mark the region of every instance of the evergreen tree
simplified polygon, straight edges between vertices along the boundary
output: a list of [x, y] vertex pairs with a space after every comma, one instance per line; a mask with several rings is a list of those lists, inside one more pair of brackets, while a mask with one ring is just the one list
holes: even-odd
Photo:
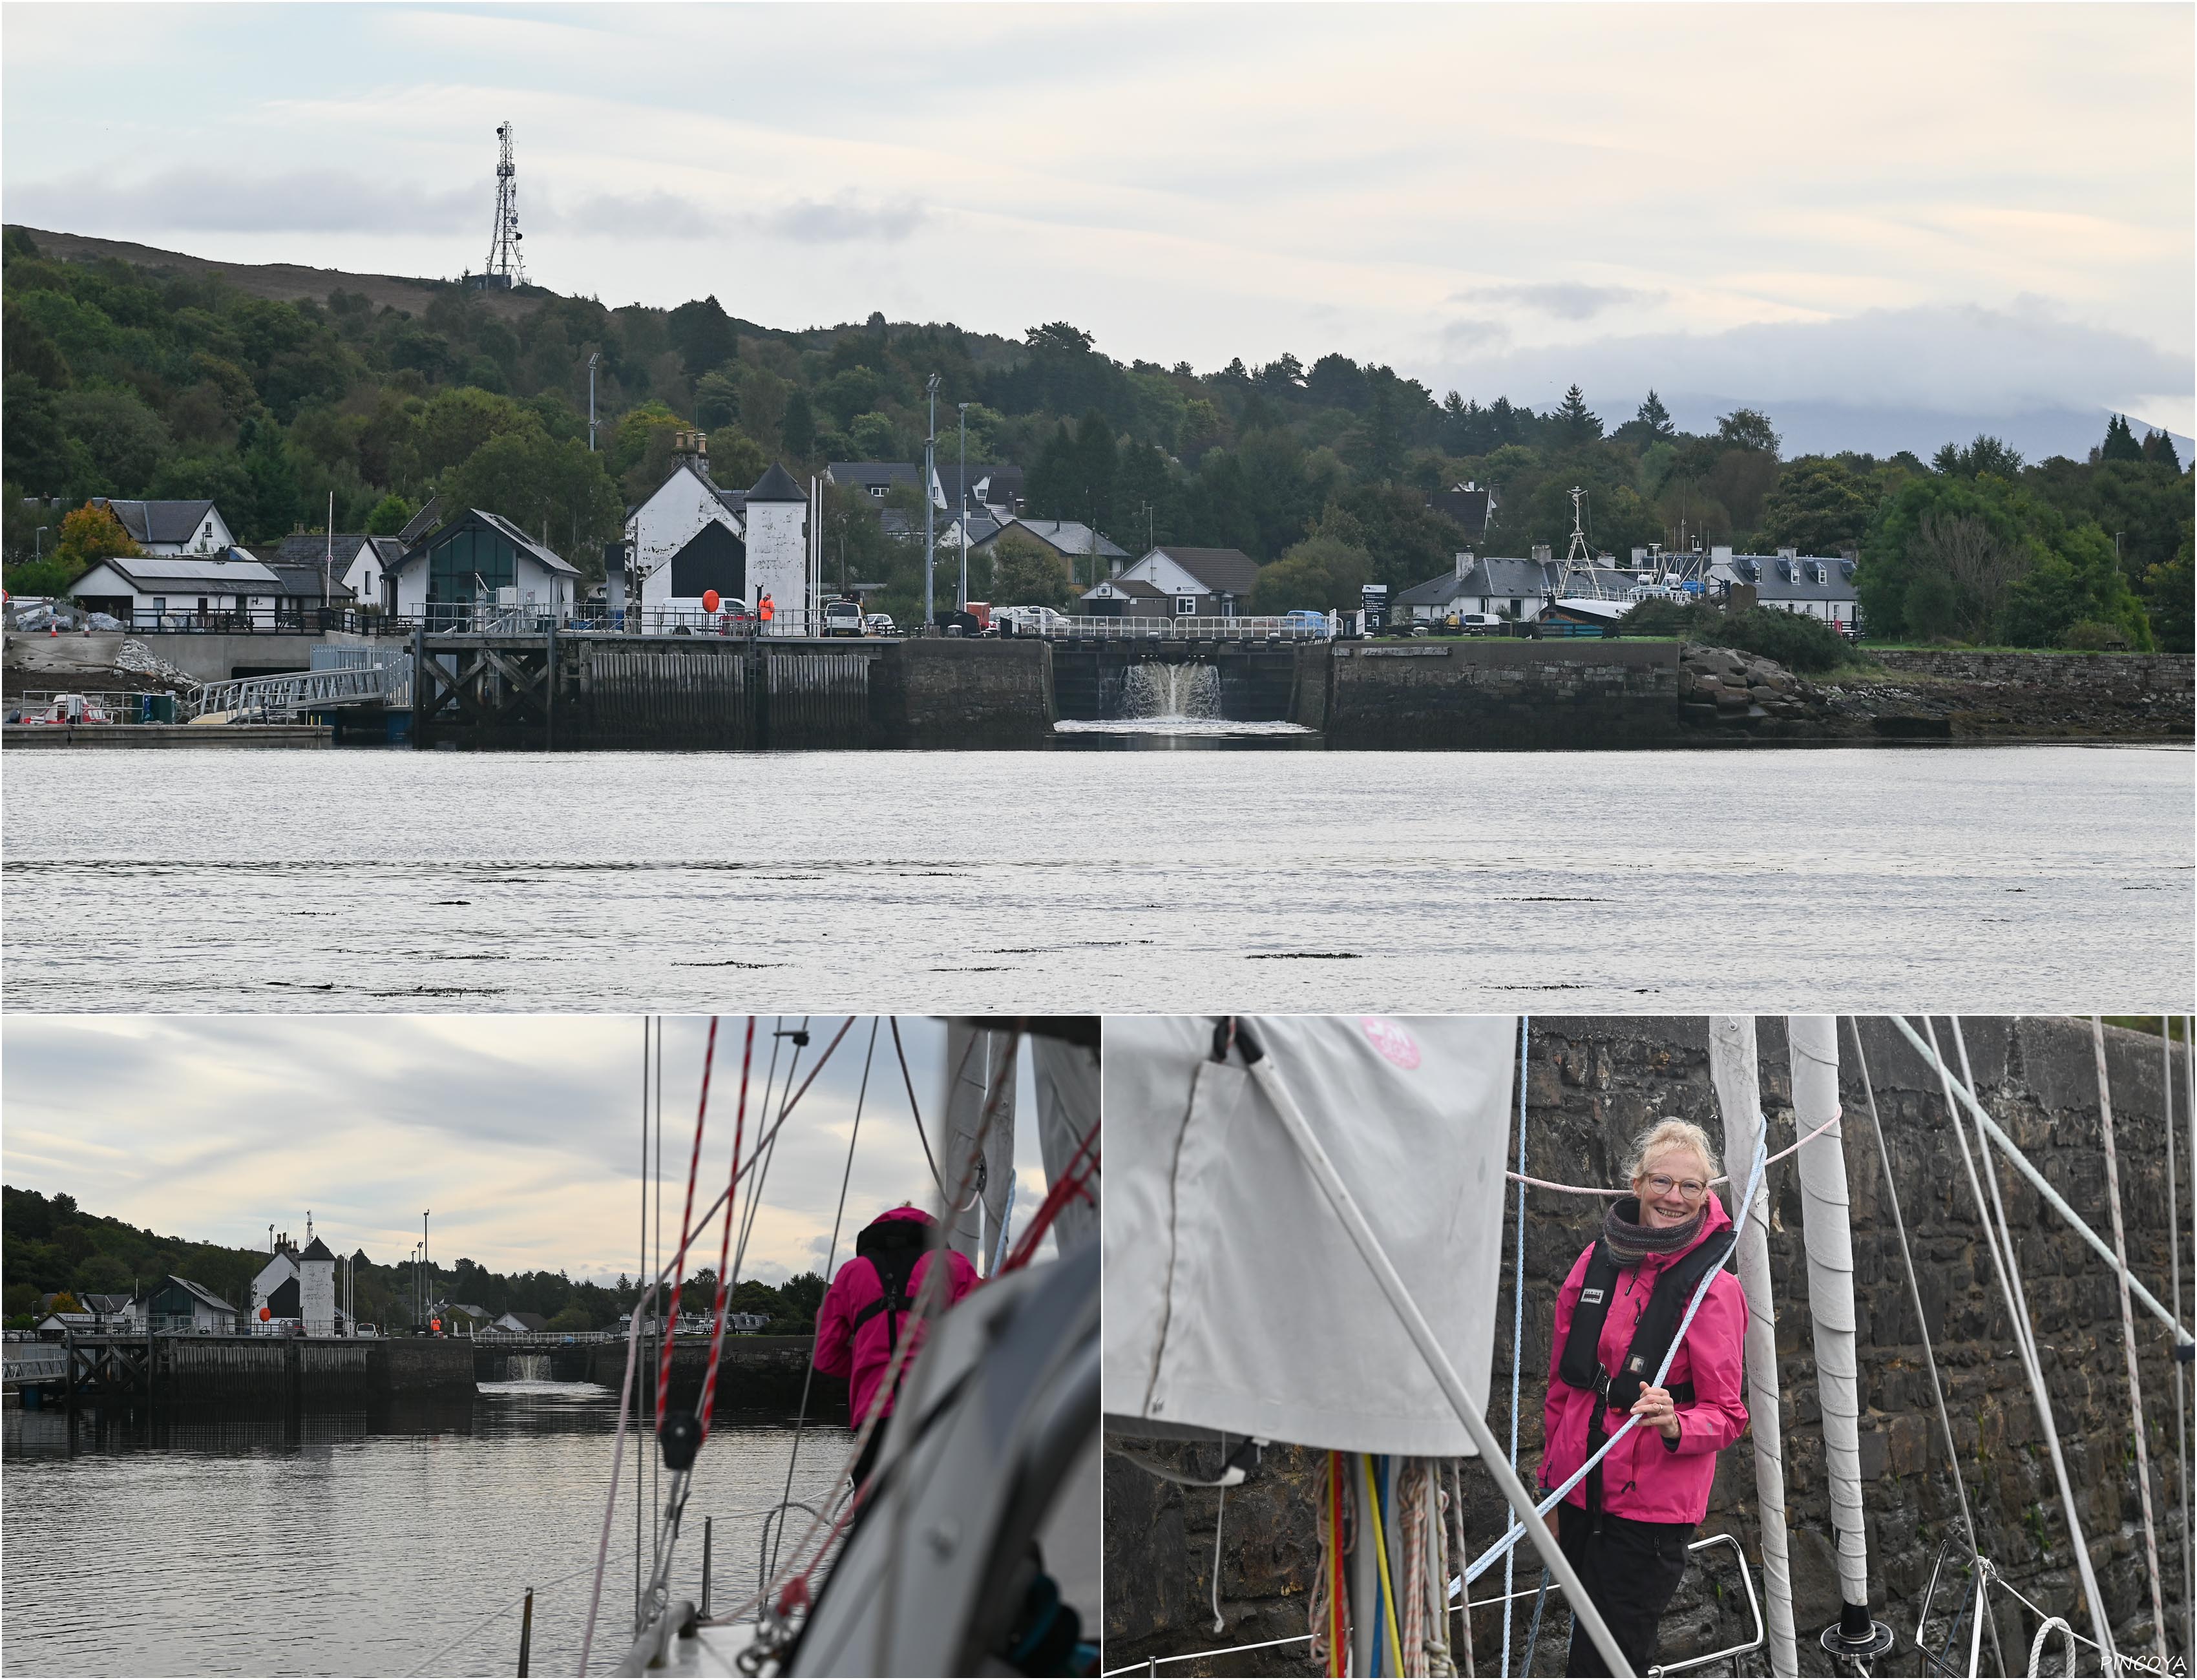
[[1400, 443], [1394, 378], [1375, 379], [1366, 419], [1368, 476], [1384, 484], [1393, 480], [1400, 464]]
[[1570, 386], [1553, 416], [1562, 446], [1577, 449], [1601, 437], [1603, 428], [1600, 419], [1588, 409], [1580, 387], [1575, 383]]
[[2142, 446], [2135, 437], [2129, 421], [2125, 415], [2116, 414], [2110, 418], [2100, 457], [2104, 461], [2140, 461], [2142, 457]]
[[2145, 461], [2165, 466], [2171, 472], [2179, 474], [2181, 464], [2169, 434], [2163, 431], [2152, 431], [2148, 432], [2142, 446], [2142, 456]]
[[806, 459], [811, 455], [816, 443], [816, 422], [808, 393], [804, 389], [797, 388], [789, 395], [780, 424], [780, 437], [788, 453], [797, 459]]
[[1674, 422], [1656, 392], [1651, 388], [1636, 413], [1636, 420], [1648, 428], [1654, 437], [1663, 439], [1675, 437], [1676, 431]]

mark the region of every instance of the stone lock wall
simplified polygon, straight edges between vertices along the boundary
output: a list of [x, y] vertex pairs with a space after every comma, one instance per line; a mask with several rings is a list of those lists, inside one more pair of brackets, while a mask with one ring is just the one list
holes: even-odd
[[[2055, 1485], [1934, 1077], [1887, 1022], [1863, 1018], [1861, 1034], [1981, 1550], [2030, 1600], [2088, 1630]], [[1106, 1665], [1304, 1633], [1307, 1584], [1316, 1565], [1313, 1453], [1278, 1446], [1247, 1484], [1228, 1492], [1221, 1531], [1219, 1633], [1210, 1608], [1217, 1493], [1159, 1481], [1117, 1455], [1106, 1461]], [[1958, 1529], [1957, 1509], [1851, 1031], [1840, 1023], [1840, 1078], [1856, 1264], [1864, 1486], [1873, 1614], [1894, 1628], [1900, 1652], [1876, 1672], [1916, 1673], [1916, 1619], [1940, 1545]], [[2150, 1625], [2117, 1290], [2110, 1273], [2021, 1179], [2000, 1174], [2079, 1518], [2122, 1648], [2148, 1647]], [[1535, 1019], [1528, 1048], [1528, 1173], [1563, 1183], [1609, 1183], [1632, 1135], [1667, 1115], [1696, 1119], [1720, 1136], [1708, 1075], [1707, 1022], [1695, 1019]], [[2093, 1051], [2087, 1021], [1992, 1018], [1962, 1022], [1980, 1093], [1994, 1115], [2072, 1207], [2109, 1236]], [[1794, 1162], [1768, 1170], [1789, 1543], [1802, 1671], [1833, 1671], [1814, 1636], [1837, 1618], [1838, 1593]], [[2169, 1299], [2165, 1120], [2159, 1040], [2107, 1029], [2123, 1205], [2133, 1269], [2162, 1300]], [[1599, 1217], [1582, 1198], [1527, 1192], [1521, 1475], [1536, 1480], [1555, 1291]], [[2137, 1335], [2171, 1651], [2189, 1651], [2175, 1584], [2184, 1557], [2168, 1335], [2156, 1320], [2139, 1317]], [[1663, 1625], [1662, 1656], [1672, 1660], [1742, 1642], [1752, 1629], [1728, 1550], [1690, 1571]], [[1724, 1452], [1703, 1532], [1739, 1538], [1761, 1590], [1751, 1437]], [[1794, 1141], [1783, 1017], [1758, 1022], [1772, 1149]], [[1299, 1644], [1171, 1667], [1180, 1674], [1310, 1672]], [[1482, 1546], [1499, 1533], [1505, 1510], [1484, 1470], [1465, 1468], [1467, 1544]], [[2007, 1664], [2022, 1672], [2037, 1618], [2002, 1596], [1996, 1613]], [[1570, 1617], [1552, 1595], [1533, 1671], [1562, 1673]], [[1512, 1348], [1498, 1328], [1488, 1422], [1507, 1440]], [[1214, 1447], [1115, 1440], [1197, 1474], [1213, 1474]], [[1502, 1619], [1487, 1609], [1474, 1619], [1479, 1672], [1498, 1666]], [[2177, 1143], [2187, 1142], [2187, 1060], [2173, 1056]], [[1507, 1209], [1502, 1300], [1510, 1301], [1515, 1190]], [[1537, 1585], [1538, 1560], [1521, 1546], [1518, 1588]], [[1525, 1599], [1515, 1616], [1515, 1671], [1532, 1604]], [[2185, 1242], [2192, 1215], [2185, 1158], [2179, 1210]], [[1942, 1643], [1950, 1586], [1941, 1583], [1933, 1625]], [[1499, 1568], [1476, 1584], [1476, 1600], [1501, 1593]], [[1758, 1655], [1736, 1671], [1766, 1672]]]
[[1313, 654], [1326, 656], [1320, 685], [1300, 684], [1296, 721], [1325, 729], [1331, 745], [1394, 749], [1502, 749], [1660, 746], [1677, 744], [1682, 737], [1677, 704], [1680, 649], [1674, 644], [1599, 640], [1488, 640], [1331, 645]]

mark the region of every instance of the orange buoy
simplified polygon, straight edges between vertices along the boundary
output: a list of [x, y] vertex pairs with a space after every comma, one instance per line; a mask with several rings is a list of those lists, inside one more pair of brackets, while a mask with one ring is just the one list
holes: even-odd
[[721, 603], [721, 598], [718, 592], [714, 589], [705, 590], [703, 599], [703, 603], [705, 611], [713, 614], [718, 611]]
[[259, 1311], [259, 1318], [264, 1322], [270, 1320], [271, 1317], [271, 1308], [264, 1306]]

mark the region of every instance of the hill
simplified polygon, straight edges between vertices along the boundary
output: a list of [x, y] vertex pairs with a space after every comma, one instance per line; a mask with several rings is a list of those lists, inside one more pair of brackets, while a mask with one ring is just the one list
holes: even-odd
[[[1444, 571], [1464, 546], [1514, 554], [1567, 542], [1574, 485], [1585, 489], [1588, 536], [1602, 552], [1693, 542], [1861, 554], [1873, 631], [1892, 635], [2190, 646], [2190, 481], [2169, 438], [2113, 424], [2089, 457], [2026, 463], [1995, 437], [1949, 444], [1931, 460], [1843, 450], [1786, 458], [1772, 417], [1742, 406], [1697, 434], [1680, 429], [1653, 392], [1630, 419], [1603, 418], [1577, 386], [1545, 414], [1498, 397], [1484, 404], [1336, 354], [1205, 372], [1110, 357], [1070, 322], [1033, 325], [1018, 342], [936, 322], [774, 328], [731, 316], [713, 296], [661, 310], [529, 290], [484, 295], [445, 282], [271, 265], [235, 267], [170, 252], [9, 226], [0, 235], [5, 303], [4, 552], [10, 588], [37, 594], [64, 588], [88, 561], [38, 535], [89, 495], [212, 496], [247, 543], [322, 524], [333, 497], [336, 529], [392, 532], [431, 495], [500, 511], [598, 576], [600, 547], [667, 473], [675, 432], [704, 429], [717, 481], [745, 487], [776, 459], [803, 476], [834, 460], [919, 460], [929, 376], [941, 379], [942, 461], [958, 458], [965, 403], [968, 460], [1023, 466], [1029, 515], [1089, 522], [1134, 553], [1149, 542], [1240, 549], [1263, 565], [1255, 610], [1351, 605], [1367, 581], [1405, 588]], [[920, 552], [888, 536], [865, 492], [831, 489], [824, 516], [827, 568], [887, 585], [878, 606], [907, 620], [920, 599]], [[1093, 580], [1026, 555], [1013, 574], [1022, 599], [1064, 605]], [[1432, 497], [1467, 480], [1498, 491], [1491, 524], [1467, 532]], [[1983, 576], [1942, 541], [1943, 515], [1990, 536]], [[992, 594], [988, 562], [977, 564], [971, 589]], [[901, 511], [920, 514], [913, 487], [895, 491]], [[1908, 611], [1910, 574], [1927, 579]]]

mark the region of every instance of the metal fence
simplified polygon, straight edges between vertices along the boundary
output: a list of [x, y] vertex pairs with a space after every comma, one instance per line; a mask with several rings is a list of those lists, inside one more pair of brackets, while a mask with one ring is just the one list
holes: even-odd
[[413, 663], [410, 654], [374, 649], [381, 655], [376, 661], [206, 684], [193, 697], [193, 710], [199, 715], [217, 713], [253, 717], [293, 717], [302, 712], [363, 704], [408, 707], [412, 703]]
[[1334, 623], [1274, 617], [1191, 617], [1138, 618], [1103, 616], [1065, 617], [1041, 629], [1015, 629], [1013, 634], [1054, 639], [1116, 640], [1197, 640], [1243, 641], [1325, 640], [1335, 634]]

